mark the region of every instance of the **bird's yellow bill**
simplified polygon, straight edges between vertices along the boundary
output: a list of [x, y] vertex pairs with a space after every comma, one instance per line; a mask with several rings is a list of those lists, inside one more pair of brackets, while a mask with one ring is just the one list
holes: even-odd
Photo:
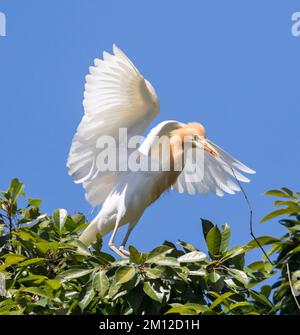
[[216, 149], [205, 140], [202, 140], [201, 143], [202, 144], [202, 148], [206, 151], [210, 153], [216, 157], [220, 157], [220, 156], [219, 152], [215, 150]]

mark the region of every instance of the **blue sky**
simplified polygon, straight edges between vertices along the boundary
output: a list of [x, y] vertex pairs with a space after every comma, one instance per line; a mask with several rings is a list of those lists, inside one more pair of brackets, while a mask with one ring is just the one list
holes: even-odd
[[[113, 42], [124, 50], [155, 88], [161, 101], [161, 114], [154, 124], [167, 119], [202, 122], [206, 127], [210, 138], [258, 172], [246, 189], [254, 208], [255, 234], [280, 235], [284, 232], [275, 221], [259, 225], [258, 220], [272, 209], [272, 199], [261, 195], [268, 189], [286, 186], [299, 191], [299, 111], [300, 39], [291, 35], [291, 15], [300, 9], [299, 1], [266, 0], [228, 1], [171, 0], [157, 1], [120, 0], [108, 1], [93, 0], [33, 1], [0, 0], [0, 11], [5, 13], [7, 20], [7, 37], [0, 37], [0, 118], [1, 144], [0, 188], [6, 188], [11, 178], [18, 177], [26, 184], [26, 191], [30, 196], [43, 199], [43, 210], [50, 213], [57, 208], [66, 208], [71, 212], [80, 211], [92, 219], [91, 208], [85, 201], [82, 188], [74, 184], [68, 175], [65, 165], [73, 134], [83, 114], [82, 102], [84, 78], [94, 58], [101, 56], [103, 50], [111, 51]], [[181, 195], [169, 191], [147, 210], [134, 231], [129, 242], [145, 252], [165, 241], [186, 240], [204, 250], [200, 221], [201, 217], [210, 219], [219, 225], [228, 222], [232, 228], [232, 245], [245, 243], [250, 240], [247, 209], [242, 194], [222, 198]]]

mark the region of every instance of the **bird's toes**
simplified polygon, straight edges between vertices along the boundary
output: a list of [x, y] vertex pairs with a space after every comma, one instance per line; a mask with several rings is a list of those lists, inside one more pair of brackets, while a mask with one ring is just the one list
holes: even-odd
[[130, 252], [125, 249], [124, 246], [120, 246], [119, 249], [120, 252], [127, 257], [130, 256]]
[[107, 244], [109, 245], [109, 248], [119, 256], [122, 258], [125, 258], [126, 256], [112, 243]]

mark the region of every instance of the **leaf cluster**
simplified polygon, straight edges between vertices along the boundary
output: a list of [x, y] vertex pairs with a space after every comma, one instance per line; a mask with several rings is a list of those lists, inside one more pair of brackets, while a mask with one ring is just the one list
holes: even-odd
[[[245, 257], [247, 253], [257, 247], [256, 241], [251, 241], [247, 244], [230, 248], [231, 229], [227, 223], [220, 227], [207, 220], [202, 219], [202, 230], [206, 243], [206, 250], [180, 240], [176, 244], [166, 241], [160, 246], [147, 253], [140, 252], [133, 246], [129, 247], [130, 255], [129, 259], [116, 259], [108, 253], [103, 252], [101, 238], [89, 249], [78, 240], [78, 234], [89, 224], [81, 213], [70, 215], [65, 209], [58, 209], [51, 216], [40, 212], [41, 200], [27, 198], [24, 192], [24, 185], [17, 179], [13, 179], [8, 190], [1, 192], [0, 203], [0, 277], [6, 281], [5, 293], [0, 291], [0, 314], [94, 314], [105, 315], [120, 314], [124, 315], [133, 314], [196, 314], [295, 314], [299, 313], [289, 283], [285, 262], [289, 262], [295, 290], [299, 287], [299, 245], [300, 217], [299, 195], [285, 189], [278, 191], [269, 191], [268, 195], [284, 197], [284, 201], [278, 200], [274, 205], [283, 207], [284, 212], [271, 213], [265, 220], [273, 218], [278, 214], [289, 216], [279, 222], [289, 230], [282, 238], [263, 236], [258, 238], [261, 244], [270, 246], [269, 254], [277, 257], [273, 265], [263, 258], [246, 266]], [[278, 277], [279, 272], [280, 276], [273, 286], [263, 285], [263, 281], [273, 276]]]

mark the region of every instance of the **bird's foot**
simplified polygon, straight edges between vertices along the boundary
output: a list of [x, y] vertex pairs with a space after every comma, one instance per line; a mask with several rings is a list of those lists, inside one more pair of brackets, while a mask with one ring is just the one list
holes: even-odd
[[126, 250], [124, 246], [122, 244], [119, 248], [119, 250], [124, 256], [129, 257], [130, 256], [130, 252]]
[[120, 251], [113, 243], [109, 243], [108, 245], [110, 249], [122, 258], [127, 258], [127, 256]]

